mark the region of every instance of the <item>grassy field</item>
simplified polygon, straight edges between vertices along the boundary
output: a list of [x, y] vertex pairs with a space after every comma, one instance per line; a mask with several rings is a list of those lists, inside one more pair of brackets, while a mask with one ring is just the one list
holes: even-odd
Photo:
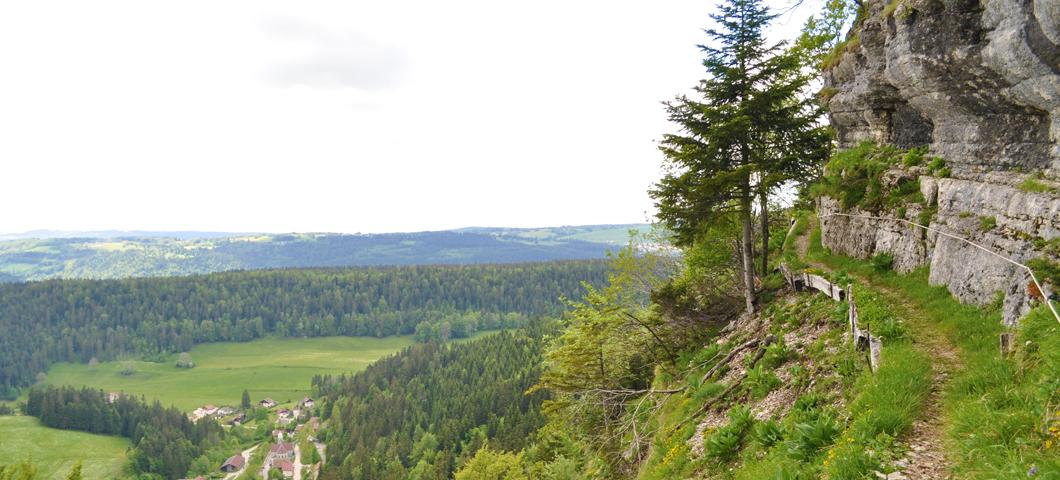
[[249, 391], [254, 402], [269, 396], [282, 403], [291, 400], [296, 400], [309, 393], [311, 378], [318, 374], [336, 374], [361, 370], [377, 359], [395, 352], [413, 343], [409, 336], [378, 339], [363, 337], [334, 337], [303, 339], [265, 339], [244, 343], [215, 343], [196, 346], [190, 353], [196, 367], [191, 369], [175, 368], [176, 355], [164, 363], [132, 361], [136, 372], [126, 377], [120, 374], [123, 362], [103, 362], [96, 365], [61, 363], [52, 367], [46, 375], [49, 384], [85, 385], [109, 391], [122, 391], [160, 400], [164, 405], [173, 405], [188, 411], [204, 404], [238, 405], [244, 388]]
[[[136, 371], [127, 377], [120, 374], [124, 362], [104, 362], [94, 366], [64, 363], [54, 365], [48, 372], [47, 382], [51, 384], [84, 385], [109, 391], [122, 391], [135, 394], [189, 411], [204, 404], [239, 405], [243, 389], [248, 389], [254, 402], [268, 396], [282, 403], [298, 400], [309, 392], [312, 376], [319, 374], [340, 374], [361, 370], [374, 361], [413, 344], [411, 336], [380, 338], [362, 337], [333, 337], [304, 339], [263, 339], [245, 343], [216, 343], [197, 346], [190, 353], [196, 365], [192, 370], [175, 368], [176, 354], [163, 363], [132, 361]], [[117, 478], [126, 462], [126, 450], [130, 445], [126, 439], [44, 427], [35, 418], [20, 416], [0, 417], [0, 464], [13, 463], [28, 459], [37, 465], [44, 479], [63, 478], [77, 461], [83, 460], [85, 479]], [[479, 332], [473, 339], [495, 332]]]
[[83, 461], [83, 475], [85, 479], [102, 479], [115, 478], [119, 476], [126, 461], [126, 449], [130, 446], [129, 441], [123, 438], [54, 429], [41, 426], [35, 418], [22, 416], [0, 416], [0, 463], [14, 463], [29, 459], [38, 466], [41, 479], [63, 479], [77, 461]]

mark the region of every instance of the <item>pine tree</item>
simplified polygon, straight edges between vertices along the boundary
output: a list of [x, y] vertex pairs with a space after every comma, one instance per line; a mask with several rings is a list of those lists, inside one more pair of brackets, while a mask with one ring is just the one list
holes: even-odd
[[681, 133], [665, 135], [660, 147], [666, 158], [667, 174], [650, 192], [659, 210], [658, 217], [674, 232], [679, 245], [692, 246], [711, 224], [735, 213], [741, 224], [740, 261], [747, 312], [754, 311], [754, 243], [753, 227], [754, 201], [758, 201], [762, 219], [763, 271], [768, 267], [768, 198], [770, 193], [785, 182], [803, 175], [821, 156], [820, 152], [827, 147], [826, 131], [816, 124], [821, 112], [811, 98], [799, 98], [810, 79], [800, 71], [801, 63], [795, 54], [783, 49], [783, 42], [767, 46], [764, 31], [775, 17], [760, 0], [727, 0], [712, 17], [719, 27], [706, 31], [713, 44], [699, 46], [706, 56], [703, 62], [709, 76], [694, 89], [698, 99], [681, 96], [666, 105], [670, 120], [680, 127]]
[[242, 393], [241, 404], [242, 409], [245, 411], [249, 409], [251, 405], [251, 399], [248, 390], [245, 389]]

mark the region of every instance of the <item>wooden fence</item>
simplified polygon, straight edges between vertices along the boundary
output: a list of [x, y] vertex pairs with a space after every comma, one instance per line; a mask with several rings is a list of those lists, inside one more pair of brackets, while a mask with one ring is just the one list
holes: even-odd
[[789, 286], [795, 291], [801, 291], [809, 289], [816, 290], [839, 302], [846, 300], [848, 304], [848, 319], [852, 341], [858, 350], [868, 350], [871, 371], [875, 372], [878, 368], [882, 346], [882, 342], [879, 338], [872, 335], [867, 329], [863, 329], [859, 326], [857, 305], [854, 299], [852, 285], [848, 284], [845, 288], [838, 285], [821, 276], [807, 272], [794, 272], [785, 264], [781, 262], [780, 267], [781, 272]]

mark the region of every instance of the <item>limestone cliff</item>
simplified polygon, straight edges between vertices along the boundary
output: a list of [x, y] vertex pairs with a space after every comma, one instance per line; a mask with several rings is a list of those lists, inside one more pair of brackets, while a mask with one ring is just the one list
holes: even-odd
[[[1046, 253], [1035, 249], [1035, 242], [1060, 237], [1060, 140], [1060, 0], [866, 0], [866, 17], [854, 27], [844, 52], [825, 73], [825, 89], [833, 92], [828, 105], [841, 148], [849, 148], [866, 139], [907, 148], [923, 146], [946, 161], [950, 178], [936, 178], [914, 168], [892, 175], [920, 175], [920, 187], [928, 204], [897, 212], [844, 212], [895, 218], [900, 213], [913, 221], [924, 208], [936, 211], [929, 226], [970, 239], [1020, 262]], [[929, 263], [932, 283], [946, 285], [962, 301], [980, 304], [991, 302], [999, 291], [1005, 293], [1005, 322], [1012, 323], [1028, 310], [1027, 275], [1018, 267], [970, 245], [892, 220], [872, 220], [831, 215], [839, 210], [839, 203], [825, 197], [819, 201], [823, 244], [833, 250], [863, 258], [882, 252], [893, 253], [897, 269], [905, 271]], [[1031, 174], [1044, 189], [1019, 188]], [[993, 228], [981, 228], [980, 223], [987, 216], [997, 222]]]

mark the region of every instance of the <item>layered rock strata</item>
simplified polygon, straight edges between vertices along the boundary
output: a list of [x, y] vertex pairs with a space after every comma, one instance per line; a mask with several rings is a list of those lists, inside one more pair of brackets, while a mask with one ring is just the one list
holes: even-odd
[[[945, 160], [951, 178], [918, 177], [927, 205], [913, 204], [899, 211], [843, 211], [835, 200], [823, 197], [819, 202], [823, 244], [834, 251], [865, 259], [881, 252], [892, 253], [898, 270], [905, 271], [929, 264], [931, 283], [947, 286], [961, 301], [984, 305], [1004, 294], [1005, 323], [1014, 324], [1032, 305], [1027, 288], [1029, 277], [1023, 268], [975, 246], [938, 233], [945, 232], [968, 240], [1018, 263], [1047, 254], [1035, 249], [1035, 242], [1060, 237], [1060, 105], [1060, 0], [866, 0], [867, 19], [855, 26], [845, 51], [825, 74], [825, 88], [834, 93], [829, 100], [831, 120], [843, 149], [867, 140], [909, 148], [923, 146]], [[923, 209], [936, 209], [927, 231], [899, 221], [899, 213], [915, 224]], [[1025, 185], [1029, 178], [1046, 189], [1028, 189]]]

